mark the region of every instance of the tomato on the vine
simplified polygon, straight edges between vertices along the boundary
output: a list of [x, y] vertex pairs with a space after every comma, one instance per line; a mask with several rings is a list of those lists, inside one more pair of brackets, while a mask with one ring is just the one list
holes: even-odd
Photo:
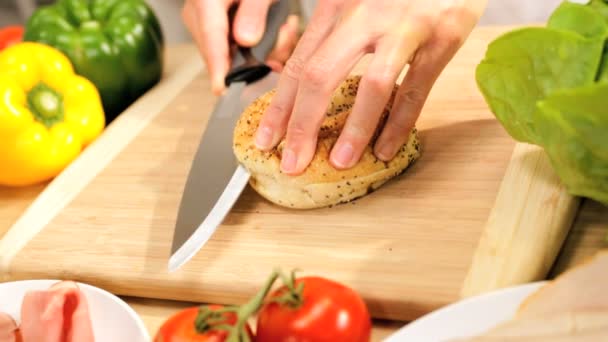
[[291, 279], [291, 284], [283, 286], [272, 293], [269, 300], [260, 309], [257, 322], [256, 341], [265, 342], [331, 341], [366, 342], [370, 340], [371, 332], [371, 318], [365, 303], [355, 291], [339, 283], [320, 277], [303, 277], [296, 280]]
[[[238, 320], [236, 312], [221, 312], [225, 307], [218, 305], [209, 305], [206, 312], [201, 312], [201, 307], [191, 307], [181, 310], [165, 321], [158, 331], [153, 342], [223, 342], [228, 338], [229, 332], [227, 329], [217, 329], [218, 326], [223, 325], [234, 326]], [[246, 325], [246, 330], [251, 339], [253, 335], [249, 325]]]
[[[371, 337], [371, 317], [364, 301], [354, 290], [335, 281], [320, 277], [311, 276], [295, 279], [294, 270], [288, 278], [278, 270], [275, 270], [258, 293], [245, 304], [237, 307], [226, 307], [217, 305], [189, 308], [181, 311], [171, 317], [165, 322], [156, 335], [154, 342], [247, 342], [251, 341], [262, 342], [314, 342], [318, 341], [347, 342], [368, 342]], [[247, 320], [258, 312], [256, 336], [252, 334]], [[283, 280], [284, 285], [267, 296], [279, 275]]]

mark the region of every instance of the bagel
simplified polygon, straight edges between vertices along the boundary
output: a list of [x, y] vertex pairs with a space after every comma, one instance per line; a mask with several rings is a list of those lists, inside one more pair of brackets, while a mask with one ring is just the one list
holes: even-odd
[[357, 163], [351, 169], [339, 170], [333, 167], [329, 161], [330, 152], [340, 133], [353, 106], [361, 77], [357, 75], [348, 77], [334, 92], [324, 120], [319, 132], [316, 151], [309, 166], [300, 175], [287, 175], [280, 170], [281, 155], [284, 144], [284, 139], [271, 151], [262, 151], [255, 146], [254, 137], [260, 121], [277, 89], [272, 89], [255, 100], [243, 111], [234, 129], [233, 150], [238, 162], [251, 174], [249, 185], [264, 198], [280, 206], [298, 209], [309, 209], [325, 207], [348, 202], [366, 195], [380, 187], [389, 180], [403, 173], [422, 154], [416, 127], [410, 132], [407, 140], [400, 148], [396, 156], [389, 163], [376, 158], [373, 152], [373, 146], [385, 123], [398, 87], [396, 83], [379, 121], [376, 132]]

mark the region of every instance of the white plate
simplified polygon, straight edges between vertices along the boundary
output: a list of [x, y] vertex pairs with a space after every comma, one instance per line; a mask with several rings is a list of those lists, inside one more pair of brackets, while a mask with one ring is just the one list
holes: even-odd
[[[87, 299], [95, 341], [107, 341], [150, 342], [150, 337], [141, 319], [134, 310], [118, 297], [102, 289], [87, 284], [77, 283]], [[14, 282], [0, 283], [0, 311], [9, 314], [19, 323], [22, 301], [25, 293], [31, 290], [47, 290], [59, 280], [24, 280]]]
[[546, 282], [536, 282], [528, 284], [502, 289], [462, 300], [439, 309], [408, 324], [387, 338], [384, 342], [410, 341], [415, 342], [441, 342], [459, 338], [476, 336], [513, 317], [522, 301]]

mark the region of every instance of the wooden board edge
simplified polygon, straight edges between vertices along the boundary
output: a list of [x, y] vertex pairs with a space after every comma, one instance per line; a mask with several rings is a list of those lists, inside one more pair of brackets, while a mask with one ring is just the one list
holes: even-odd
[[581, 201], [579, 197], [570, 195], [553, 169], [548, 157], [540, 147], [522, 143], [517, 143], [498, 192], [495, 202], [481, 236], [460, 293], [463, 298], [502, 288], [545, 279], [557, 257], [577, 214]]
[[203, 65], [199, 55], [195, 54], [186, 60], [176, 72], [151, 89], [122, 113], [118, 118], [108, 126], [101, 136], [86, 149], [67, 167], [56, 177], [44, 189], [10, 228], [0, 241], [0, 280], [5, 280], [12, 260], [26, 245], [33, 238], [95, 178], [175, 97], [185, 87], [198, 75], [202, 69]]

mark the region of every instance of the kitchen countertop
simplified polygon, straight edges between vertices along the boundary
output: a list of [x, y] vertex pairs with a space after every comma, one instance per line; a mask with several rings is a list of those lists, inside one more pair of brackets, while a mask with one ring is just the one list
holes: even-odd
[[[20, 217], [30, 204], [47, 185], [42, 184], [26, 188], [12, 189], [0, 187], [0, 239], [15, 221]], [[133, 298], [124, 298], [142, 318], [152, 337], [158, 328], [171, 314], [184, 307], [197, 304], [170, 301]], [[184, 59], [197, 53], [195, 46], [190, 44], [170, 46], [167, 51], [165, 75], [169, 76], [176, 73], [179, 69]], [[581, 229], [572, 233], [564, 245], [564, 249], [573, 249], [582, 248], [586, 245], [591, 245], [590, 241], [595, 241], [599, 239], [597, 231], [589, 232]], [[381, 340], [403, 326], [404, 322], [380, 321], [375, 321], [372, 340], [377, 341]], [[569, 259], [572, 253], [564, 253], [563, 257], [559, 258], [555, 265], [556, 270], [563, 270], [578, 261]], [[604, 210], [595, 203], [583, 203], [591, 208], [586, 212]], [[584, 213], [576, 219], [583, 222], [586, 217]], [[494, 28], [481, 28], [478, 30], [491, 30]]]

